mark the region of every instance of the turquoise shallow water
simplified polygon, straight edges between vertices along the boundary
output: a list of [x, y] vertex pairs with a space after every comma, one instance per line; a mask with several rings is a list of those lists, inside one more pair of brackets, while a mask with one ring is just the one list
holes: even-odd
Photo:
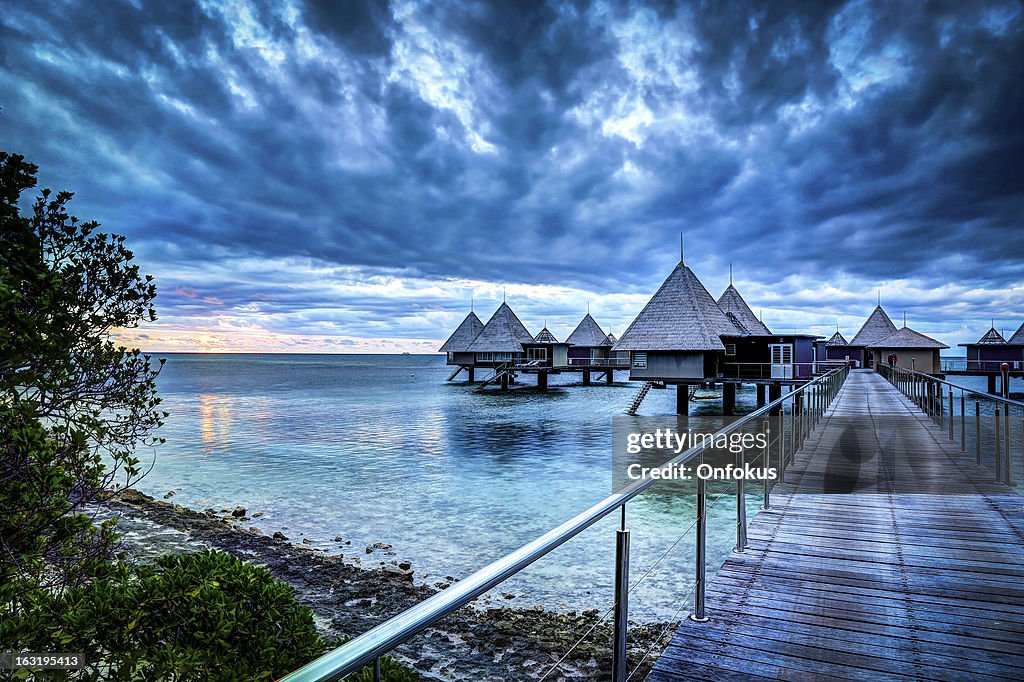
[[[138, 488], [159, 498], [174, 489], [174, 501], [196, 508], [232, 508], [239, 504], [264, 515], [254, 521], [266, 533], [278, 531], [370, 566], [396, 558], [412, 560], [417, 579], [432, 583], [449, 576], [462, 577], [529, 541], [608, 495], [611, 490], [611, 418], [621, 413], [640, 385], [621, 381], [612, 386], [564, 386], [579, 381], [579, 375], [554, 376], [549, 394], [525, 390], [480, 392], [462, 382], [445, 383], [449, 370], [441, 356], [289, 355], [171, 355], [158, 382], [164, 408], [171, 413], [161, 434], [168, 441], [158, 449], [154, 467]], [[517, 594], [514, 604], [541, 604], [549, 608], [605, 608], [611, 605], [615, 517], [602, 521], [497, 590]], [[637, 579], [694, 523], [694, 503], [690, 494], [663, 494], [655, 489], [629, 504], [628, 524], [632, 532], [632, 574]], [[671, 617], [679, 611], [692, 584], [693, 534], [691, 530], [632, 594], [631, 613], [639, 619]], [[735, 502], [730, 489], [713, 490], [724, 494], [710, 511], [711, 556], [723, 558], [734, 541]], [[674, 413], [674, 390], [650, 392], [641, 412], [650, 415]], [[366, 555], [365, 547], [379, 541], [394, 545], [393, 556]], [[753, 409], [754, 390], [748, 386], [738, 394], [738, 412]], [[691, 403], [694, 414], [720, 412], [719, 400]], [[983, 379], [957, 377], [957, 383], [983, 388]], [[761, 500], [751, 494], [747, 506], [753, 516]], [[348, 546], [333, 541], [336, 535], [352, 542]]]
[[[364, 547], [378, 541], [392, 544], [396, 556], [413, 562], [417, 580], [433, 581], [465, 575], [525, 543], [608, 495], [611, 487], [611, 416], [621, 414], [639, 385], [622, 381], [612, 386], [563, 386], [580, 380], [578, 374], [553, 377], [549, 394], [523, 390], [479, 392], [463, 383], [445, 383], [449, 370], [441, 356], [171, 355], [158, 382], [167, 418], [153, 469], [138, 487], [157, 498], [174, 489], [174, 501], [194, 508], [231, 508], [239, 504], [264, 515], [254, 522], [268, 534], [281, 529], [294, 541], [306, 538], [315, 546], [361, 559], [365, 566], [393, 558], [366, 555]], [[515, 602], [557, 608], [603, 608], [611, 604], [613, 546], [617, 515], [598, 524], [500, 588], [518, 595]], [[694, 521], [693, 502], [688, 495], [647, 493], [629, 506], [634, 577], [647, 570]], [[692, 531], [635, 591], [632, 608], [637, 617], [673, 616], [692, 581]], [[727, 496], [711, 511], [712, 557], [733, 543], [735, 500]], [[672, 414], [675, 391], [651, 391], [642, 413]], [[738, 394], [739, 410], [753, 408], [753, 389]], [[720, 410], [719, 401], [693, 402], [695, 412]], [[353, 543], [346, 546], [332, 541], [338, 535]], [[752, 514], [759, 502], [752, 495], [749, 504]]]

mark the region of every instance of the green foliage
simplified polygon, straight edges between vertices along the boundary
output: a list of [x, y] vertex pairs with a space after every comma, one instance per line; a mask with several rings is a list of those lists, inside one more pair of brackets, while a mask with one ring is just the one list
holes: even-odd
[[[31, 216], [21, 216], [18, 204], [24, 191], [35, 186], [37, 168], [18, 155], [0, 152], [0, 355], [0, 524], [4, 541], [0, 548], [0, 577], [5, 585], [19, 580], [19, 592], [38, 587], [53, 589], [86, 581], [109, 553], [114, 536], [110, 525], [95, 529], [80, 510], [123, 479], [123, 486], [137, 481], [141, 472], [135, 448], [160, 442], [150, 434], [162, 421], [154, 382], [159, 370], [147, 356], [114, 343], [112, 333], [155, 318], [153, 277], [141, 275], [121, 236], [98, 233], [96, 222], [81, 222], [66, 210], [72, 194], [43, 190], [32, 206]], [[0, 608], [18, 608], [5, 599]]]
[[[72, 194], [43, 190], [26, 218], [17, 207], [23, 192], [35, 186], [37, 168], [18, 155], [0, 152], [0, 650], [82, 653], [90, 668], [76, 673], [54, 672], [47, 677], [92, 680], [268, 680], [297, 668], [322, 653], [325, 645], [313, 626], [312, 611], [296, 602], [292, 588], [266, 571], [219, 552], [161, 558], [155, 565], [135, 568], [113, 561], [114, 522], [96, 525], [82, 509], [119, 485], [132, 485], [142, 474], [135, 448], [162, 442], [151, 435], [167, 414], [158, 410], [155, 381], [160, 369], [147, 356], [114, 343], [113, 332], [155, 319], [153, 277], [141, 276], [123, 237], [96, 232], [97, 222], [83, 223], [66, 211]], [[390, 659], [382, 659], [386, 681], [405, 682], [419, 678]], [[372, 680], [372, 673], [363, 670], [354, 680]], [[16, 675], [27, 679], [38, 674], [22, 670]]]
[[0, 622], [0, 638], [21, 651], [66, 651], [83, 653], [90, 667], [72, 678], [86, 680], [246, 680], [275, 679], [321, 654], [326, 646], [314, 627], [312, 611], [296, 602], [291, 586], [275, 579], [267, 569], [249, 564], [222, 552], [209, 552], [163, 557], [154, 565], [132, 569], [122, 566], [110, 574], [57, 595], [41, 591], [35, 592], [33, 607], [17, 619]]

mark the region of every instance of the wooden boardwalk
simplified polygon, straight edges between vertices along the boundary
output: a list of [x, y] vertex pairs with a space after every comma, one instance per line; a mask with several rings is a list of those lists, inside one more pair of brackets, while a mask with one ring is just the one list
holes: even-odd
[[[975, 465], [973, 452], [967, 455], [897, 390], [873, 372], [854, 371], [816, 432], [808, 439], [783, 483], [771, 494], [772, 510], [759, 513], [749, 526], [749, 546], [744, 553], [733, 552], [708, 585], [706, 624], [685, 620], [647, 679], [652, 681], [784, 679], [798, 680], [975, 679], [1024, 679], [1024, 500], [1008, 486], [993, 483], [993, 473]], [[851, 482], [866, 471], [882, 473], [877, 491]], [[854, 492], [821, 494], [824, 485], [831, 490], [850, 488]], [[878, 447], [866, 448], [873, 438]], [[870, 462], [861, 453], [870, 450]]]

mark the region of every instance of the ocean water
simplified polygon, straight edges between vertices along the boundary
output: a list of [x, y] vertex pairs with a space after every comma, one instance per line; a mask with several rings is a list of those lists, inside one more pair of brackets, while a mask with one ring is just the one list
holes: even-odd
[[[526, 376], [513, 391], [479, 390], [462, 382], [445, 382], [450, 371], [442, 356], [386, 355], [170, 355], [157, 385], [169, 416], [160, 434], [167, 443], [141, 455], [153, 468], [137, 487], [159, 499], [173, 489], [173, 501], [194, 508], [233, 509], [237, 504], [264, 515], [252, 522], [267, 534], [278, 531], [371, 568], [396, 558], [412, 561], [416, 580], [430, 583], [466, 575], [522, 545], [611, 493], [611, 417], [622, 413], [639, 387], [620, 372], [615, 385], [580, 386], [580, 375], [553, 376], [548, 394], [523, 389], [535, 381]], [[693, 581], [693, 498], [686, 494], [661, 494], [654, 490], [629, 503], [627, 520], [632, 533], [632, 575], [637, 578], [671, 550], [633, 592], [631, 612], [638, 620], [677, 616]], [[494, 591], [494, 601], [559, 609], [608, 608], [612, 603], [615, 513]], [[735, 500], [728, 490], [716, 490], [711, 500], [709, 557], [722, 560], [734, 541]], [[651, 391], [640, 412], [650, 415], [674, 413], [674, 390]], [[738, 412], [754, 409], [754, 390], [750, 386], [737, 395]], [[719, 401], [693, 402], [693, 412], [719, 413]], [[375, 542], [391, 544], [394, 555], [364, 551]], [[761, 502], [752, 494], [747, 501], [752, 516]], [[516, 594], [511, 602], [496, 594]], [[352, 544], [334, 542], [338, 535]]]
[[[526, 543], [611, 493], [611, 424], [640, 388], [619, 371], [615, 385], [579, 386], [579, 375], [553, 376], [548, 394], [527, 390], [535, 379], [525, 376], [518, 388], [505, 392], [445, 381], [450, 371], [442, 356], [386, 355], [170, 355], [157, 384], [168, 416], [150, 473], [137, 487], [159, 499], [173, 489], [173, 501], [195, 508], [233, 509], [238, 504], [263, 515], [251, 522], [267, 534], [277, 531], [370, 568], [397, 558], [412, 561], [416, 580], [431, 583], [466, 575]], [[655, 487], [628, 504], [627, 523], [631, 531], [631, 571], [634, 581], [652, 569], [631, 594], [631, 616], [638, 621], [677, 617], [688, 612], [693, 581], [694, 498], [677, 487], [671, 494]], [[496, 589], [489, 602], [560, 609], [606, 609], [612, 605], [616, 512]], [[711, 568], [723, 561], [735, 541], [735, 501], [732, 485], [710, 486], [708, 555]], [[650, 391], [640, 413], [647, 415], [673, 415], [675, 391]], [[720, 414], [720, 401], [691, 401], [692, 415]], [[737, 395], [737, 413], [754, 409], [754, 387], [746, 386]], [[984, 391], [984, 378], [955, 377], [956, 383]], [[750, 519], [761, 505], [757, 489], [746, 498]], [[378, 541], [392, 545], [392, 554], [364, 549]]]

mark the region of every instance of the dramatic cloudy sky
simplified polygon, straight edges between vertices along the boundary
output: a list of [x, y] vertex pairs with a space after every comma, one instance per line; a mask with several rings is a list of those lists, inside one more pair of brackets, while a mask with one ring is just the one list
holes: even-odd
[[532, 331], [547, 323], [564, 337], [589, 306], [601, 324], [620, 333], [678, 260], [678, 234], [685, 231], [686, 260], [716, 297], [726, 285], [731, 261], [737, 286], [770, 327], [852, 335], [874, 305], [878, 289], [891, 316], [952, 345], [979, 337], [992, 319], [1009, 333], [1024, 321], [1024, 15], [1020, 2], [729, 2], [640, 4], [567, 2], [156, 2], [109, 0], [102, 2], [6, 2], [0, 17], [0, 147], [39, 163], [41, 185], [74, 190], [76, 213], [127, 235], [143, 268], [157, 276], [159, 322], [125, 336], [149, 350], [433, 351], [475, 301], [484, 320], [505, 295]]

